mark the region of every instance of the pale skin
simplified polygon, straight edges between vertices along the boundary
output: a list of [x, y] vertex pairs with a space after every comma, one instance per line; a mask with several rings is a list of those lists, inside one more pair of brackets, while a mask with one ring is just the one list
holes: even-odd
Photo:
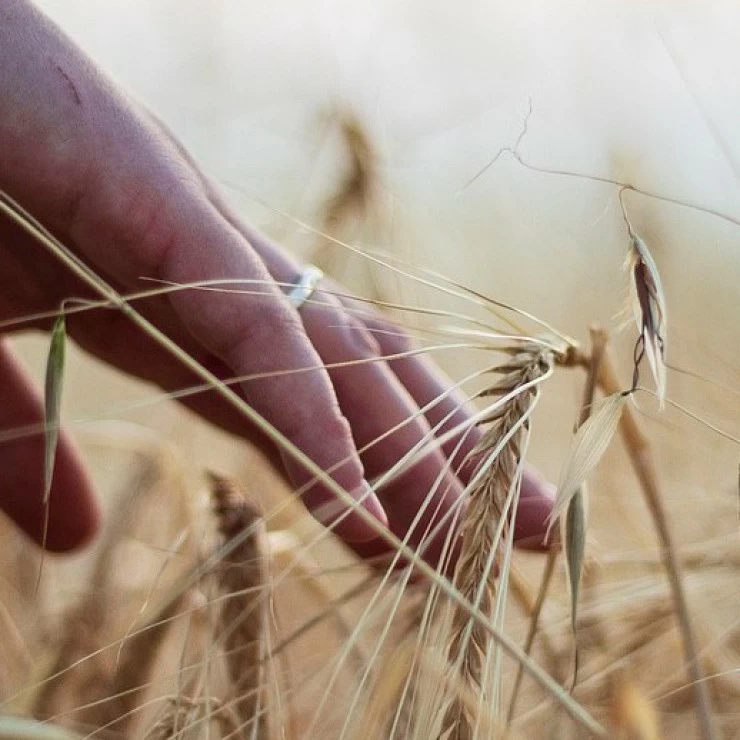
[[[380, 358], [410, 349], [413, 344], [375, 312], [343, 295], [347, 292], [325, 279], [310, 303], [295, 311], [277, 284], [294, 282], [302, 268], [293, 257], [245, 224], [164, 126], [106, 77], [69, 39], [28, 1], [6, 0], [0, 5], [0, 186], [123, 295], [151, 287], [141, 277], [184, 283], [223, 278], [259, 280], [259, 296], [186, 290], [138, 302], [136, 308], [208, 369], [223, 378], [303, 368], [311, 371], [247, 381], [236, 387], [250, 405], [326, 471], [372, 515], [402, 537], [439, 477], [441, 481], [419, 528], [409, 537], [412, 545], [459, 500], [473, 465], [458, 465], [480, 437], [473, 428], [453, 461], [448, 459], [460, 439], [452, 439], [388, 485], [372, 493], [367, 486], [430, 432], [430, 428], [453, 412], [438, 433], [464, 423], [472, 412], [457, 391], [368, 450], [363, 448], [451, 387], [447, 378], [424, 356], [387, 361]], [[0, 321], [59, 307], [63, 299], [96, 297], [54, 257], [8, 220], [0, 216]], [[69, 316], [68, 333], [83, 348], [121, 370], [172, 391], [198, 383], [197, 379], [118, 311], [98, 310]], [[99, 526], [100, 512], [82, 460], [68, 434], [61, 434], [52, 492], [47, 546], [54, 551], [72, 550], [91, 540]], [[0, 506], [32, 537], [39, 541], [42, 530], [43, 437], [0, 444]], [[0, 338], [0, 430], [42, 421], [42, 401], [6, 340]], [[260, 446], [278, 464], [295, 488], [306, 484], [313, 476], [272, 444], [212, 392], [183, 401], [205, 419]], [[551, 486], [530, 470], [524, 476], [517, 534], [523, 544], [539, 548], [552, 498]], [[335, 532], [364, 557], [379, 554], [386, 548], [373, 529], [354, 512], [335, 525]], [[335, 496], [322, 485], [313, 485], [302, 495], [307, 507], [325, 522]], [[434, 563], [443, 539], [440, 534], [424, 555]], [[353, 360], [375, 360], [345, 368], [327, 369], [323, 366]]]

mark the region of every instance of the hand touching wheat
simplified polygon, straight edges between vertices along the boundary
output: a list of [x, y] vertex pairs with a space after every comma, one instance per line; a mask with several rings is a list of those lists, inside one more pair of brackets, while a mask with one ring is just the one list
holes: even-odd
[[[0, 188], [25, 207], [122, 295], [142, 289], [142, 276], [181, 284], [211, 279], [248, 279], [254, 281], [250, 294], [183, 290], [137, 302], [137, 309], [209, 370], [221, 378], [258, 374], [268, 375], [238, 386], [247, 402], [398, 535], [403, 535], [433, 489], [426, 513], [410, 540], [413, 545], [459, 501], [467, 475], [460, 463], [480, 438], [476, 429], [470, 430], [450, 466], [448, 459], [460, 437], [424, 456], [386, 486], [372, 492], [367, 482], [382, 474], [440, 424], [437, 435], [471, 420], [463, 401], [433, 365], [421, 355], [386, 361], [381, 358], [408, 350], [411, 343], [377, 315], [338, 295], [338, 288], [325, 280], [298, 314], [279, 285], [293, 283], [302, 270], [289, 255], [245, 225], [164, 127], [110, 82], [52, 23], [25, 0], [8, 0], [0, 10]], [[64, 298], [90, 298], [90, 291], [37, 243], [10, 221], [0, 219], [0, 320], [59, 307]], [[82, 347], [124, 371], [173, 391], [194, 384], [194, 377], [118, 311], [98, 309], [69, 316], [68, 331]], [[53, 551], [74, 548], [92, 537], [100, 518], [89, 479], [69, 437], [61, 435], [51, 499], [48, 545]], [[42, 532], [43, 438], [0, 445], [0, 506], [37, 540]], [[0, 424], [4, 429], [43, 420], [41, 401], [6, 343], [0, 342]], [[310, 484], [311, 475], [247, 424], [237, 412], [213, 394], [204, 392], [183, 401], [205, 418], [256, 443], [278, 461], [295, 487]], [[365, 557], [383, 552], [384, 543], [360, 516], [338, 510], [331, 492], [315, 483], [304, 492], [304, 502], [323, 522], [335, 521], [337, 533]], [[550, 504], [550, 488], [534, 474], [525, 475], [518, 525], [519, 537], [538, 547]], [[442, 533], [424, 551], [430, 562], [439, 556]], [[418, 409], [446, 392], [445, 398], [422, 414]], [[372, 446], [367, 446], [400, 423], [400, 428]], [[345, 367], [328, 368], [324, 365], [364, 360]]]

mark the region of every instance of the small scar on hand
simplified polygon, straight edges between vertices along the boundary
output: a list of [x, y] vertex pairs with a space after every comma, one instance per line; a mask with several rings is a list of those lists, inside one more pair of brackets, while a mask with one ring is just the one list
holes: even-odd
[[77, 105], [82, 105], [81, 97], [74, 83], [67, 73], [63, 69], [62, 67], [55, 63], [55, 68], [64, 79], [66, 82], [72, 94], [74, 100]]

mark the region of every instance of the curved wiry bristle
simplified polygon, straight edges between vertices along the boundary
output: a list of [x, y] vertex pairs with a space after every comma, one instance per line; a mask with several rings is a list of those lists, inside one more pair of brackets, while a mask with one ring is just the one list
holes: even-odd
[[196, 719], [199, 709], [191, 702], [180, 699], [170, 700], [160, 719], [149, 729], [144, 740], [169, 740], [181, 736], [184, 729]]

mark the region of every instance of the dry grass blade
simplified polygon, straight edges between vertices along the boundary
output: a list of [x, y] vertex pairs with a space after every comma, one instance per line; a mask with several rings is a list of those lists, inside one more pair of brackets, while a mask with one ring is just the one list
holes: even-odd
[[[495, 589], [495, 567], [498, 545], [496, 535], [502, 516], [513, 497], [513, 488], [519, 484], [518, 471], [521, 460], [521, 441], [528, 424], [528, 414], [538, 392], [538, 382], [551, 371], [553, 359], [551, 353], [536, 345], [526, 345], [497, 371], [503, 376], [486, 394], [501, 396], [504, 403], [494, 405], [494, 410], [484, 421], [490, 424], [476, 451], [483, 459], [478, 470], [483, 473], [475, 476], [468, 507], [461, 528], [462, 548], [455, 571], [454, 582], [460, 594], [477, 606], [482, 613], [492, 617]], [[448, 657], [453, 665], [458, 666], [463, 683], [479, 696], [484, 687], [484, 667], [491, 644], [487, 632], [465, 612], [458, 609], [453, 616]], [[458, 700], [454, 700], [444, 721], [441, 736], [461, 739], [473, 736], [477, 720], [468, 707]]]
[[218, 573], [220, 587], [225, 597], [220, 617], [220, 634], [225, 652], [235, 714], [239, 717], [245, 737], [261, 740], [269, 737], [269, 725], [263, 686], [266, 655], [266, 638], [268, 600], [266, 596], [267, 580], [265, 569], [264, 529], [258, 512], [248, 504], [234, 483], [211, 472], [210, 477], [212, 495], [221, 533], [227, 543], [238, 543], [223, 560]]
[[[568, 476], [584, 474], [584, 478], [579, 484], [575, 492], [568, 502], [566, 514], [562, 521], [562, 533], [561, 537], [564, 549], [567, 579], [570, 593], [571, 629], [573, 640], [573, 674], [571, 690], [576, 686], [578, 677], [579, 651], [577, 628], [578, 603], [585, 551], [586, 539], [587, 507], [588, 500], [585, 477], [590, 470], [587, 464], [587, 460], [595, 465], [603, 452], [598, 446], [603, 444], [604, 449], [613, 435], [621, 412], [621, 407], [615, 402], [614, 409], [603, 423], [604, 429], [599, 436], [591, 427], [592, 435], [587, 435], [585, 430], [581, 442], [591, 436], [596, 449], [592, 451], [590, 459], [584, 457], [581, 466], [575, 465], [570, 473], [566, 470], [563, 475], [565, 481], [561, 483], [561, 495], [567, 496]], [[601, 364], [609, 337], [605, 331], [597, 327], [592, 327], [590, 331], [592, 349], [587, 377], [582, 400], [576, 435], [589, 424]], [[607, 407], [607, 411], [611, 411], [611, 407]]]
[[561, 473], [556, 500], [551, 514], [549, 530], [566, 511], [572, 498], [576, 494], [595, 467], [606, 450], [618, 426], [621, 415], [629, 395], [619, 391], [604, 399], [599, 405], [595, 412], [578, 430], [575, 436]]
[[665, 400], [666, 382], [665, 348], [667, 315], [665, 298], [660, 277], [655, 263], [644, 241], [631, 230], [631, 244], [628, 260], [631, 277], [630, 283], [634, 316], [640, 334], [635, 349], [635, 386], [637, 383], [638, 367], [643, 355], [646, 354], [655, 381], [657, 394], [662, 408]]

